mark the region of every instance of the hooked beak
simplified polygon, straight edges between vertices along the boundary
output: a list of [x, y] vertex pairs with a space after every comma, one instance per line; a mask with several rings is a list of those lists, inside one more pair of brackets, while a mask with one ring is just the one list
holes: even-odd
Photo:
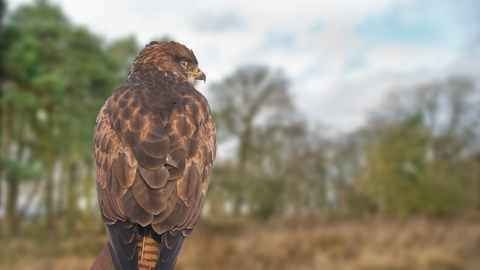
[[194, 73], [194, 76], [195, 80], [203, 80], [205, 84], [206, 80], [206, 76], [204, 72], [199, 68], [198, 67], [198, 72]]
[[202, 72], [201, 72], [196, 79], [197, 80], [203, 80], [205, 84], [206, 80], [206, 75]]

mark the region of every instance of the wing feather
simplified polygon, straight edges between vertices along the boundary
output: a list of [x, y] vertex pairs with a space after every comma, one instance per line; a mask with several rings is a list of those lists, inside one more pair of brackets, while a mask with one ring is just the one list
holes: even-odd
[[138, 269], [138, 261], [136, 258], [136, 240], [138, 233], [136, 226], [129, 226], [133, 224], [127, 221], [125, 222], [118, 221], [111, 225], [106, 225], [107, 233], [109, 237], [109, 246], [111, 253], [115, 269], [124, 270]]
[[160, 188], [164, 186], [167, 182], [168, 176], [169, 178], [169, 173], [167, 169], [165, 167], [161, 167], [158, 169], [154, 170], [150, 170], [146, 169], [141, 166], [138, 166], [138, 170], [143, 179], [151, 188]]
[[152, 215], [156, 215], [162, 212], [166, 207], [166, 202], [168, 198], [164, 194], [162, 191], [165, 189], [158, 189], [152, 188], [141, 178], [139, 173], [137, 173], [137, 176], [132, 187], [133, 194], [140, 207], [144, 209], [147, 212]]
[[172, 191], [166, 202], [166, 210], [161, 213], [155, 216], [154, 217], [152, 223], [155, 224], [160, 224], [164, 221], [171, 215], [175, 208], [178, 198], [178, 194], [176, 190], [176, 186], [177, 185], [173, 184], [174, 189]]
[[160, 255], [157, 261], [156, 270], [168, 269], [173, 269], [176, 262], [179, 254], [186, 240], [186, 236], [179, 232], [167, 231], [162, 236], [162, 245]]
[[184, 203], [181, 199], [177, 197], [178, 198], [176, 201], [174, 208], [170, 214], [162, 221], [157, 223], [152, 223], [152, 227], [155, 231], [156, 233], [161, 234], [175, 227], [178, 223], [183, 211], [185, 207]]
[[151, 223], [153, 219], [153, 215], [149, 213], [143, 208], [140, 205], [135, 198], [134, 194], [132, 190], [133, 189], [128, 189], [124, 197], [123, 196], [123, 201], [125, 212], [125, 214], [128, 218], [130, 220], [141, 225], [141, 226], [145, 227]]

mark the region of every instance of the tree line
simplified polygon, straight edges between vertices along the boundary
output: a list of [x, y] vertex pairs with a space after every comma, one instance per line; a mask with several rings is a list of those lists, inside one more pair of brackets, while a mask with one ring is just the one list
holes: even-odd
[[[273, 216], [329, 213], [352, 215], [378, 213], [394, 214], [451, 213], [473, 210], [479, 206], [480, 190], [480, 142], [479, 138], [480, 94], [477, 82], [471, 77], [455, 77], [429, 82], [406, 89], [392, 89], [382, 105], [375, 109], [366, 125], [352, 133], [326, 136], [330, 128], [309, 122], [292, 101], [288, 79], [282, 71], [265, 66], [252, 65], [241, 67], [209, 87], [210, 101], [218, 132], [219, 157], [213, 171], [205, 209], [205, 217], [244, 216], [262, 221]], [[76, 26], [55, 6], [44, 0], [36, 0], [34, 4], [21, 6], [5, 16], [5, 2], [1, 2], [0, 38], [0, 197], [3, 231], [15, 235], [28, 220], [52, 232], [59, 228], [68, 232], [102, 227], [96, 199], [93, 159], [93, 128], [98, 111], [115, 88], [125, 81], [132, 62], [141, 48], [133, 36], [107, 43], [85, 28]]]

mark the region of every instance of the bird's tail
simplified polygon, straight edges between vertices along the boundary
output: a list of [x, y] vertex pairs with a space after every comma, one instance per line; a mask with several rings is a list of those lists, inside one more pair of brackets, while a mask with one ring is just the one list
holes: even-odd
[[139, 231], [137, 241], [138, 268], [140, 270], [146, 270], [155, 269], [158, 258], [160, 254], [161, 247], [160, 240], [161, 242], [160, 236], [153, 231], [150, 227], [142, 228], [144, 227], [139, 226]]

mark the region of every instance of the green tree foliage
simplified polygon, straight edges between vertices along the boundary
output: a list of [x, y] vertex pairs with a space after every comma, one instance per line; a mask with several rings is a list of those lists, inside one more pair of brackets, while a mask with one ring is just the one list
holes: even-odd
[[[51, 5], [46, 1], [38, 0], [32, 5], [22, 6], [9, 17], [6, 27], [11, 32], [3, 55], [2, 68], [2, 94], [1, 98], [2, 120], [2, 157], [6, 164], [22, 164], [26, 167], [31, 167], [34, 162], [41, 163], [46, 170], [43, 176], [45, 180], [44, 201], [48, 228], [54, 228], [55, 221], [53, 174], [55, 164], [60, 161], [69, 173], [75, 173], [69, 169], [75, 167], [71, 164], [84, 160], [88, 163], [92, 161], [92, 135], [96, 114], [118, 82], [114, 72], [120, 72], [121, 68], [104, 49], [100, 39], [84, 28], [74, 27], [65, 17], [59, 8]], [[76, 180], [73, 176], [66, 186], [69, 212], [75, 214], [76, 196]], [[12, 196], [7, 207], [13, 213], [16, 208], [16, 194], [7, 193]], [[21, 177], [14, 178], [8, 175], [6, 179], [10, 186], [14, 179], [25, 179]]]
[[367, 199], [372, 210], [384, 213], [399, 214], [432, 213], [449, 213], [456, 212], [471, 208], [475, 201], [475, 195], [472, 188], [476, 187], [470, 175], [461, 170], [473, 171], [469, 160], [459, 159], [454, 162], [446, 162], [433, 158], [432, 143], [434, 139], [431, 131], [424, 123], [422, 114], [418, 113], [407, 118], [399, 124], [392, 126], [376, 140], [368, 141], [365, 148], [365, 164], [359, 172], [356, 183], [357, 192], [363, 197]]
[[399, 125], [391, 128], [387, 133], [377, 140], [367, 144], [366, 149], [366, 162], [364, 171], [360, 172], [361, 176], [358, 180], [357, 185], [361, 192], [373, 200], [375, 205], [379, 211], [399, 212], [412, 211], [414, 207], [419, 206], [418, 200], [422, 198], [422, 194], [424, 191], [422, 187], [427, 153], [428, 141], [428, 132], [423, 125], [421, 115], [414, 115]]

